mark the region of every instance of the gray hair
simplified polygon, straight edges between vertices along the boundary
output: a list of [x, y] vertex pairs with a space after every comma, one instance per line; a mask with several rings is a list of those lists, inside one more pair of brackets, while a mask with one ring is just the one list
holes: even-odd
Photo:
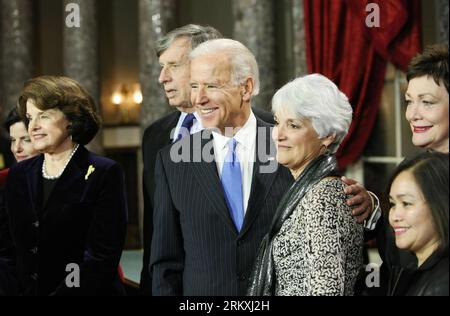
[[232, 79], [236, 84], [240, 84], [244, 83], [246, 77], [252, 77], [254, 81], [254, 87], [252, 96], [256, 96], [259, 92], [260, 86], [259, 75], [259, 71], [255, 56], [253, 54], [250, 50], [241, 43], [237, 41], [229, 39], [215, 39], [203, 43], [198, 46], [191, 52], [189, 56], [191, 60], [201, 56], [216, 53], [222, 53], [229, 57], [232, 67]]
[[274, 113], [284, 111], [296, 115], [298, 119], [307, 119], [311, 121], [313, 127], [321, 139], [322, 138], [332, 135], [336, 136], [334, 142], [328, 147], [331, 152], [336, 152], [347, 133], [351, 123], [353, 110], [345, 94], [341, 92], [338, 88], [332, 81], [320, 74], [312, 74], [302, 77], [300, 77], [288, 83], [276, 92], [272, 100], [272, 110]]
[[209, 26], [205, 26], [194, 24], [189, 24], [184, 26], [177, 28], [171, 31], [161, 38], [156, 42], [155, 47], [156, 53], [158, 57], [166, 50], [167, 50], [174, 41], [179, 38], [183, 37], [190, 38], [191, 48], [192, 50], [200, 44], [206, 41], [223, 37], [221, 33], [213, 27]]

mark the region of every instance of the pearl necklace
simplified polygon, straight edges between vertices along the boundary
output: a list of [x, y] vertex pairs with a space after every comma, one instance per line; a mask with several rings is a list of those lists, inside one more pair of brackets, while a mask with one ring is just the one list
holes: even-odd
[[42, 167], [42, 175], [45, 179], [52, 180], [58, 179], [62, 174], [73, 156], [77, 150], [79, 146], [79, 144], [78, 143], [71, 153], [63, 168], [60, 173], [54, 176], [51, 176], [47, 174], [46, 169], [46, 163], [45, 157], [44, 155], [44, 159]]

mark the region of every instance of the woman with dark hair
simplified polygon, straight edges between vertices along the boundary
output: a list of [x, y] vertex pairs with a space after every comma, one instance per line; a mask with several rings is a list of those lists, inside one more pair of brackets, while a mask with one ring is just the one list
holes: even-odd
[[[409, 123], [412, 133], [412, 141], [415, 146], [423, 148], [430, 152], [449, 153], [449, 98], [448, 89], [449, 85], [448, 46], [441, 44], [426, 46], [423, 52], [414, 57], [409, 64], [407, 73], [408, 87], [405, 93], [406, 109], [406, 118]], [[375, 295], [386, 294], [389, 278], [396, 271], [390, 271], [389, 267], [408, 267], [417, 266], [417, 259], [412, 253], [398, 248], [395, 243], [395, 236], [390, 228], [388, 218], [383, 216], [378, 225], [377, 236], [377, 245], [383, 264], [381, 271], [382, 278], [380, 291], [378, 292], [372, 288], [367, 291]]]
[[93, 100], [76, 81], [65, 77], [43, 76], [29, 80], [21, 92], [18, 104], [19, 115], [27, 121], [28, 129], [34, 148], [43, 154], [13, 166], [10, 170], [6, 188], [6, 208], [10, 222], [11, 234], [15, 246], [17, 275], [21, 293], [25, 295], [122, 295], [124, 291], [118, 275], [118, 266], [125, 239], [127, 214], [123, 171], [116, 162], [89, 152], [84, 146], [92, 140], [101, 125]]
[[390, 206], [388, 218], [395, 235], [395, 242], [398, 248], [412, 252], [417, 257], [417, 264], [412, 264], [408, 267], [391, 267], [391, 271], [388, 289], [388, 295], [426, 296], [449, 295], [449, 263], [448, 256], [449, 234], [449, 206], [448, 202], [449, 182], [449, 162], [447, 154], [437, 153], [423, 153], [410, 160], [406, 160], [398, 166], [390, 180], [388, 187]]
[[434, 151], [449, 153], [449, 81], [448, 46], [443, 44], [435, 44], [425, 48], [424, 52], [413, 58], [409, 65], [407, 74], [408, 86], [405, 97], [407, 107], [406, 112], [406, 118], [410, 124], [412, 135], [412, 141], [414, 145]]
[[27, 127], [24, 122], [21, 118], [17, 110], [17, 108], [13, 108], [9, 113], [5, 121], [4, 126], [10, 137], [10, 148], [17, 162], [33, 157], [39, 153], [35, 150], [28, 133]]
[[[17, 293], [17, 286], [10, 270], [13, 269], [12, 260], [1, 259], [2, 258], [11, 257], [11, 239], [9, 235], [8, 222], [6, 211], [4, 207], [4, 191], [9, 170], [9, 169], [0, 170], [0, 296], [7, 295], [13, 295]], [[13, 108], [9, 113], [4, 123], [4, 126], [9, 135], [10, 150], [17, 162], [19, 162], [36, 156], [38, 153], [34, 148], [32, 144], [25, 124], [20, 117], [17, 111], [17, 108]]]
[[[39, 153], [34, 149], [32, 144], [25, 124], [20, 117], [15, 107], [9, 113], [4, 123], [4, 127], [9, 134], [10, 150], [14, 157], [17, 162], [33, 157]], [[0, 171], [0, 185], [1, 199], [9, 170], [9, 168]]]

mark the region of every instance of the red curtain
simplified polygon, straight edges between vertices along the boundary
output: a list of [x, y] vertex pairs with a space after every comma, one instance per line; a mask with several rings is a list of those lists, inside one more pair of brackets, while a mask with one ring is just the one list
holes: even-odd
[[[362, 154], [377, 117], [388, 60], [405, 72], [410, 59], [421, 50], [421, 15], [420, 0], [304, 0], [306, 46], [308, 69], [309, 73], [320, 73], [333, 80], [349, 99], [354, 111], [351, 127], [338, 152], [337, 156], [341, 170], [356, 161]], [[366, 24], [366, 17], [374, 11], [366, 12], [366, 8], [369, 3], [378, 4], [380, 27], [369, 28]]]

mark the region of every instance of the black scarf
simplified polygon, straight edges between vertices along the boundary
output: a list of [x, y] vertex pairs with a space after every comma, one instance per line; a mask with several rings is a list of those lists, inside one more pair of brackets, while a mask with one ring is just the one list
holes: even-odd
[[326, 154], [318, 157], [309, 164], [283, 197], [274, 216], [272, 223], [268, 232], [261, 242], [254, 266], [252, 274], [250, 279], [251, 283], [248, 291], [248, 295], [255, 296], [267, 296], [275, 294], [275, 275], [272, 251], [273, 238], [277, 235], [286, 219], [290, 216], [307, 192], [317, 183], [324, 178], [338, 175], [338, 171], [337, 162], [335, 156], [331, 154]]

